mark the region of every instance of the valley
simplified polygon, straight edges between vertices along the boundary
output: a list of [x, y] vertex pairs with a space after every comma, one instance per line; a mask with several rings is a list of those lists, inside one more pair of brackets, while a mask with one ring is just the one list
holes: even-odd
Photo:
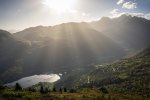
[[[150, 28], [150, 20], [134, 16], [128, 15], [123, 15], [116, 18], [110, 18], [104, 17], [97, 21], [76, 23], [75, 22], [65, 23], [53, 26], [43, 26], [31, 27], [18, 32], [14, 33], [13, 34], [3, 30], [0, 30], [0, 86], [1, 84], [0, 93], [0, 99], [17, 99], [22, 98], [26, 100], [29, 96], [30, 99], [38, 99], [45, 98], [45, 100], [49, 99], [56, 100], [73, 100], [73, 98], [77, 98], [79, 100], [120, 100], [124, 99], [135, 100], [148, 100], [150, 96]], [[33, 75], [37, 75], [37, 79], [42, 74], [46, 75], [53, 74], [53, 73], [59, 75], [60, 79], [56, 82], [44, 83], [46, 81], [40, 81], [32, 86], [24, 88], [18, 91], [15, 90], [15, 86], [5, 86], [6, 83], [10, 83], [16, 81], [13, 85], [17, 83], [19, 79]], [[44, 84], [49, 87], [49, 91], [43, 94], [40, 92], [43, 85], [40, 84]], [[63, 88], [67, 88], [68, 91], [62, 93], [61, 87]], [[53, 91], [53, 88], [56, 88], [56, 91]]]

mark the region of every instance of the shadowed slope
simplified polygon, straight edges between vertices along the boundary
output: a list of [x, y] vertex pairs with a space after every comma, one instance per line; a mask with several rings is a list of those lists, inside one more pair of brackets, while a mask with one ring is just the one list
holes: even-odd
[[150, 87], [149, 88], [150, 80], [150, 57], [149, 53], [150, 53], [149, 47], [147, 47], [147, 48], [143, 50], [136, 55], [132, 57], [120, 60], [110, 64], [103, 64], [92, 65], [96, 68], [87, 72], [79, 72], [73, 73], [69, 75], [64, 75], [55, 85], [59, 87], [62, 86], [70, 88], [97, 88], [106, 87], [110, 92], [115, 93], [134, 94], [140, 95], [144, 95], [145, 97], [149, 97], [150, 95], [150, 91], [149, 93]]
[[28, 42], [16, 38], [8, 32], [6, 31], [0, 30], [0, 80], [3, 82], [5, 82], [5, 80], [9, 80], [10, 81], [16, 79], [18, 78], [16, 77], [21, 77], [17, 75], [21, 75], [22, 69], [21, 64], [22, 66], [22, 56], [27, 48], [29, 47]]
[[[124, 52], [122, 48], [120, 48], [117, 44], [107, 37], [105, 36], [101, 33], [97, 31], [92, 29], [87, 23], [65, 23], [67, 24], [63, 24], [56, 26], [55, 26], [49, 29], [45, 28], [45, 30], [49, 30], [49, 33], [45, 32], [41, 33], [40, 32], [39, 38], [31, 40], [33, 47], [30, 55], [27, 56], [25, 60], [25, 67], [28, 71], [28, 68], [35, 69], [36, 67], [36, 72], [40, 72], [39, 73], [47, 71], [55, 71], [59, 72], [63, 71], [76, 69], [81, 67], [81, 65], [85, 67], [85, 66], [93, 63], [102, 62], [108, 62], [119, 58], [124, 56]], [[40, 37], [43, 33], [45, 37]], [[34, 34], [30, 34], [32, 38], [32, 36]], [[37, 42], [35, 44], [35, 41], [39, 41]], [[20, 34], [22, 33], [18, 33], [16, 34]], [[41, 68], [42, 65], [42, 70]]]
[[127, 51], [131, 51], [134, 52], [149, 45], [150, 43], [150, 33], [149, 35], [150, 29], [150, 21], [146, 19], [137, 17], [133, 17], [130, 15], [123, 15], [117, 18], [112, 19], [105, 17], [100, 20], [96, 22], [92, 22], [91, 25], [97, 30], [104, 33], [113, 40], [117, 42], [116, 43], [120, 44], [120, 46], [124, 47]]

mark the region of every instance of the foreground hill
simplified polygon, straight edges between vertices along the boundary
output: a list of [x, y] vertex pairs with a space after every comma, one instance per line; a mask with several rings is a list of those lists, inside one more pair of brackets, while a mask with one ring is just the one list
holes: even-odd
[[147, 48], [141, 51], [141, 52], [130, 58], [123, 59], [114, 63], [105, 65], [95, 65], [96, 68], [90, 71], [91, 72], [80, 73], [80, 76], [78, 72], [74, 77], [67, 78], [68, 80], [63, 83], [64, 75], [62, 78], [59, 85], [58, 84], [53, 87], [53, 84], [47, 83], [40, 83], [36, 85], [29, 88], [16, 90], [17, 85], [13, 87], [0, 86], [0, 99], [4, 100], [15, 99], [19, 100], [21, 99], [26, 100], [30, 99], [45, 100], [53, 99], [51, 100], [149, 100], [150, 98], [150, 76], [150, 56], [148, 55], [150, 51], [149, 52], [150, 47], [147, 47]]
[[[148, 47], [133, 57], [120, 60], [111, 64], [101, 65], [95, 65], [95, 69], [90, 71], [87, 73], [78, 73], [73, 76], [71, 75], [66, 77], [69, 77], [66, 79], [65, 77], [65, 76], [56, 84], [59, 86], [64, 86], [70, 88], [76, 87], [77, 88], [92, 88], [94, 87], [99, 88], [104, 87], [108, 89], [110, 91], [114, 93], [133, 94], [133, 95], [135, 94], [145, 96], [150, 96], [150, 57], [148, 54], [150, 53], [149, 48], [150, 50], [150, 47]], [[73, 80], [70, 80], [71, 79]]]

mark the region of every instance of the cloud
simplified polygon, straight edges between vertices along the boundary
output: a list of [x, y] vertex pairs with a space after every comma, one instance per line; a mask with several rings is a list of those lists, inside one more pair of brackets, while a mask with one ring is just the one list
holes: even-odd
[[110, 13], [111, 13], [111, 16], [109, 17], [113, 18], [118, 17], [125, 14], [126, 15], [136, 16], [139, 17], [144, 18], [150, 20], [150, 13], [145, 14], [143, 13], [135, 13], [125, 12], [121, 12], [117, 9], [113, 9]]
[[119, 5], [123, 3], [125, 1], [123, 0], [119, 0], [117, 3], [117, 5]]
[[118, 17], [124, 14], [126, 14], [126, 12], [120, 12], [120, 10], [118, 9], [114, 9], [110, 12], [111, 16], [109, 17], [113, 18]]
[[130, 1], [125, 3], [124, 3], [122, 7], [123, 8], [129, 9], [133, 9], [137, 8], [137, 3]]
[[110, 12], [113, 16], [117, 16], [119, 12], [119, 9], [114, 9]]
[[129, 13], [130, 15], [140, 17], [150, 20], [150, 12], [149, 14], [139, 13]]

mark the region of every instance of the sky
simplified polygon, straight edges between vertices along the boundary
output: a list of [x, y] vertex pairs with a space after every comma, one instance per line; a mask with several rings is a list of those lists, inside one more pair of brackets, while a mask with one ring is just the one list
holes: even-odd
[[41, 25], [46, 26], [50, 26], [62, 23], [71, 22], [77, 22], [88, 21], [97, 20], [104, 16], [115, 17], [119, 16], [119, 15], [127, 13], [145, 18], [150, 19], [150, 0], [0, 0], [0, 29], [3, 29], [8, 31], [13, 32], [19, 31], [29, 27], [32, 27]]

